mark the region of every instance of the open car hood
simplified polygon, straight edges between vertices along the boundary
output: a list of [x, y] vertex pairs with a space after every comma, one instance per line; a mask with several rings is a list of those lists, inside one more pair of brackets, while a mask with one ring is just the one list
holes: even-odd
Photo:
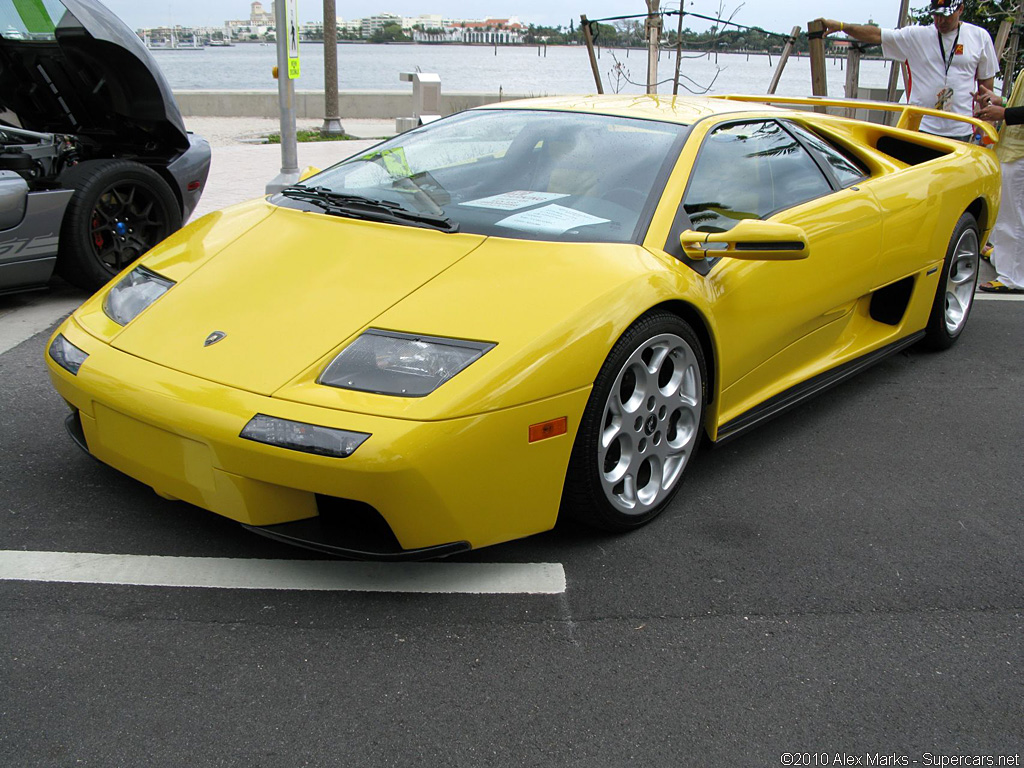
[[101, 146], [144, 154], [175, 154], [189, 147], [185, 126], [171, 89], [146, 46], [121, 20], [97, 0], [35, 0], [31, 2], [0, 0], [0, 111], [14, 112], [23, 128], [44, 132], [72, 134]]

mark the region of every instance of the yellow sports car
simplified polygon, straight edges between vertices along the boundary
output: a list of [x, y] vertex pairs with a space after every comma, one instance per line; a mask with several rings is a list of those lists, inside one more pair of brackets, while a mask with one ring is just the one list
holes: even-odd
[[[46, 356], [55, 387], [72, 408], [68, 429], [88, 453], [158, 491], [236, 520], [268, 536], [348, 556], [437, 557], [550, 530], [561, 513], [615, 531], [649, 522], [670, 503], [699, 444], [731, 438], [911, 343], [948, 348], [965, 330], [978, 274], [979, 248], [998, 214], [999, 166], [990, 150], [916, 132], [923, 109], [893, 105], [896, 127], [833, 115], [859, 106], [818, 100], [610, 96], [531, 100], [466, 111], [397, 137], [268, 197], [204, 216], [133, 263], [57, 329]], [[990, 126], [960, 117], [991, 138]]]

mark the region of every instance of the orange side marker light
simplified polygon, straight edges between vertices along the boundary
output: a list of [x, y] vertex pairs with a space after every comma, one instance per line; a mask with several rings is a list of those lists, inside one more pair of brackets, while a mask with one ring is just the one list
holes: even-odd
[[531, 443], [561, 435], [566, 434], [567, 430], [567, 416], [558, 418], [529, 426], [529, 442]]

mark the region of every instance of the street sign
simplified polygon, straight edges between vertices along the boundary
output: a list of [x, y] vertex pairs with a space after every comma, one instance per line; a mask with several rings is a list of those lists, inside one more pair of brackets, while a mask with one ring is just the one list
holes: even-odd
[[297, 79], [300, 75], [299, 38], [299, 25], [297, 9], [297, 0], [287, 0], [285, 8], [286, 12], [286, 32], [288, 67], [288, 79]]

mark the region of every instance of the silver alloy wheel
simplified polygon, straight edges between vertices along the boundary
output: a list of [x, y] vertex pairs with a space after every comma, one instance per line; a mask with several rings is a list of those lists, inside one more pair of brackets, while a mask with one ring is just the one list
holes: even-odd
[[599, 475], [605, 495], [615, 508], [626, 514], [644, 514], [666, 497], [679, 480], [699, 437], [703, 405], [702, 400], [703, 386], [699, 364], [691, 346], [676, 334], [661, 334], [647, 340], [633, 352], [617, 375], [604, 409], [597, 456]]
[[969, 228], [961, 236], [955, 246], [948, 272], [946, 276], [944, 318], [947, 332], [952, 336], [957, 336], [965, 323], [973, 300], [979, 269], [979, 239], [976, 230]]

